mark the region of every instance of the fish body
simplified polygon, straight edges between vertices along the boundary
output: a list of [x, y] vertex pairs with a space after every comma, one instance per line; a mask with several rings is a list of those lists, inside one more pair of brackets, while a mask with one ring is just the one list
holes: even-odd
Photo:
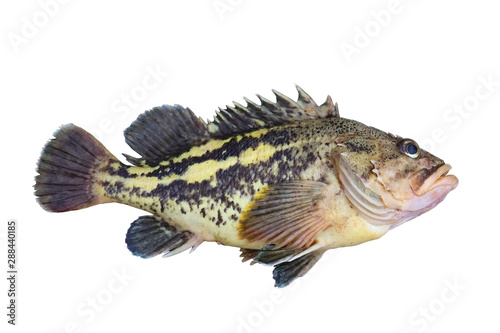
[[125, 132], [126, 141], [141, 157], [125, 156], [132, 165], [122, 163], [88, 133], [72, 124], [62, 127], [44, 149], [39, 162], [35, 188], [39, 203], [48, 211], [64, 211], [85, 208], [99, 203], [118, 202], [144, 210], [153, 215], [141, 217], [132, 224], [125, 240], [133, 254], [146, 258], [161, 254], [168, 256], [196, 247], [206, 240], [241, 248], [243, 260], [276, 266], [273, 274], [277, 287], [283, 287], [308, 271], [327, 249], [355, 245], [381, 237], [389, 230], [429, 210], [439, 203], [459, 183], [455, 176], [447, 175], [450, 167], [441, 160], [420, 149], [413, 140], [404, 139], [340, 116], [330, 97], [320, 107], [298, 86], [299, 98], [296, 102], [275, 91], [277, 102], [273, 103], [259, 95], [260, 105], [247, 100], [247, 107], [237, 103], [218, 112], [214, 121], [206, 123], [189, 110], [178, 105], [158, 107], [141, 115]]
[[330, 216], [332, 228], [317, 237], [335, 239], [335, 241], [325, 241], [325, 245], [341, 246], [354, 245], [370, 239], [353, 237], [352, 232], [365, 232], [367, 237], [377, 237], [388, 230], [387, 226], [373, 226], [362, 222], [355, 228], [345, 226], [361, 220], [352, 217], [357, 215], [345, 196], [337, 195], [341, 188], [330, 161], [330, 153], [337, 145], [329, 138], [341, 134], [339, 123], [350, 122], [348, 129], [364, 126], [356, 122], [338, 118], [330, 118], [265, 129], [260, 129], [223, 140], [213, 139], [178, 156], [162, 162], [155, 166], [128, 166], [115, 161], [105, 165], [99, 174], [100, 196], [145, 210], [155, 215], [171, 220], [176, 228], [184, 229], [188, 225], [190, 231], [200, 236], [204, 241], [213, 241], [242, 248], [259, 249], [266, 245], [266, 241], [251, 241], [240, 237], [238, 230], [239, 219], [243, 211], [251, 202], [255, 195], [266, 185], [300, 180], [327, 184], [324, 191], [329, 194], [328, 205], [323, 211]]

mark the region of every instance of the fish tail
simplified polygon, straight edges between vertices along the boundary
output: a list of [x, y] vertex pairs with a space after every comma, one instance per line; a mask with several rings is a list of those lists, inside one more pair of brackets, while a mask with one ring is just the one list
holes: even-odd
[[100, 167], [111, 160], [117, 160], [97, 139], [83, 129], [72, 124], [62, 126], [54, 135], [54, 138], [45, 145], [38, 162], [36, 181], [34, 187], [38, 202], [45, 210], [53, 212], [62, 212], [90, 207], [97, 204], [112, 201], [102, 195], [96, 180], [96, 176]]

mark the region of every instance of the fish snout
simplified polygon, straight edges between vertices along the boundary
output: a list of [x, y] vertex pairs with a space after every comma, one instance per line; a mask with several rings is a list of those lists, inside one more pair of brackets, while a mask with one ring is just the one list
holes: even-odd
[[421, 196], [425, 194], [438, 188], [440, 188], [439, 192], [443, 192], [446, 194], [457, 187], [458, 183], [458, 178], [453, 175], [448, 175], [448, 172], [452, 169], [451, 165], [447, 164], [442, 164], [444, 165], [436, 166], [430, 169], [423, 169], [418, 171], [413, 175], [409, 179], [409, 183], [411, 188], [413, 192], [416, 196]]

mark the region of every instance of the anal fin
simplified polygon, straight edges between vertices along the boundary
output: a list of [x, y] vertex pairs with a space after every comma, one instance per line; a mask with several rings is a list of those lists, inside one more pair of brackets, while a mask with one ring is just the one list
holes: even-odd
[[142, 216], [132, 223], [126, 235], [126, 241], [128, 249], [135, 255], [144, 258], [150, 258], [161, 254], [165, 257], [172, 256], [190, 248], [195, 248], [204, 241], [196, 235], [188, 231], [179, 231], [173, 226], [158, 217], [152, 216]]

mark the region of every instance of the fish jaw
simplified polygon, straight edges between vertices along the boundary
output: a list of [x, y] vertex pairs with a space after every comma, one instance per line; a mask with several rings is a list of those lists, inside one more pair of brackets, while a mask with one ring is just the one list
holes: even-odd
[[426, 170], [422, 170], [413, 175], [409, 179], [409, 183], [414, 195], [413, 199], [408, 201], [407, 210], [415, 212], [425, 212], [433, 208], [445, 198], [447, 194], [458, 186], [458, 178], [453, 175], [447, 175], [451, 167], [449, 164], [445, 164], [439, 167], [422, 181], [422, 174], [426, 173]]
[[391, 227], [391, 229], [420, 215], [432, 209], [444, 200], [449, 193], [457, 187], [459, 182], [457, 177], [453, 175], [447, 175], [451, 168], [450, 164], [445, 164], [438, 167], [434, 168], [434, 172], [430, 173], [426, 170], [421, 170], [414, 174], [409, 178], [408, 183], [411, 189], [411, 199], [406, 200], [401, 221], [394, 223]]
[[447, 175], [451, 168], [450, 164], [445, 164], [435, 169], [435, 171], [429, 174], [428, 169], [423, 169], [417, 172], [409, 178], [409, 183], [414, 195], [418, 196], [422, 196], [431, 192], [435, 189], [441, 187], [446, 187], [440, 191], [442, 192], [445, 191], [447, 193], [455, 188], [458, 184], [458, 178], [453, 175]]
[[406, 194], [406, 199], [400, 209], [402, 213], [401, 220], [392, 225], [391, 229], [420, 215], [434, 208], [445, 199], [449, 192], [450, 192], [458, 186], [458, 178], [453, 175], [447, 175], [451, 168], [450, 164], [445, 164], [432, 168], [430, 173], [428, 169], [423, 169], [410, 176], [407, 183], [409, 188]]

